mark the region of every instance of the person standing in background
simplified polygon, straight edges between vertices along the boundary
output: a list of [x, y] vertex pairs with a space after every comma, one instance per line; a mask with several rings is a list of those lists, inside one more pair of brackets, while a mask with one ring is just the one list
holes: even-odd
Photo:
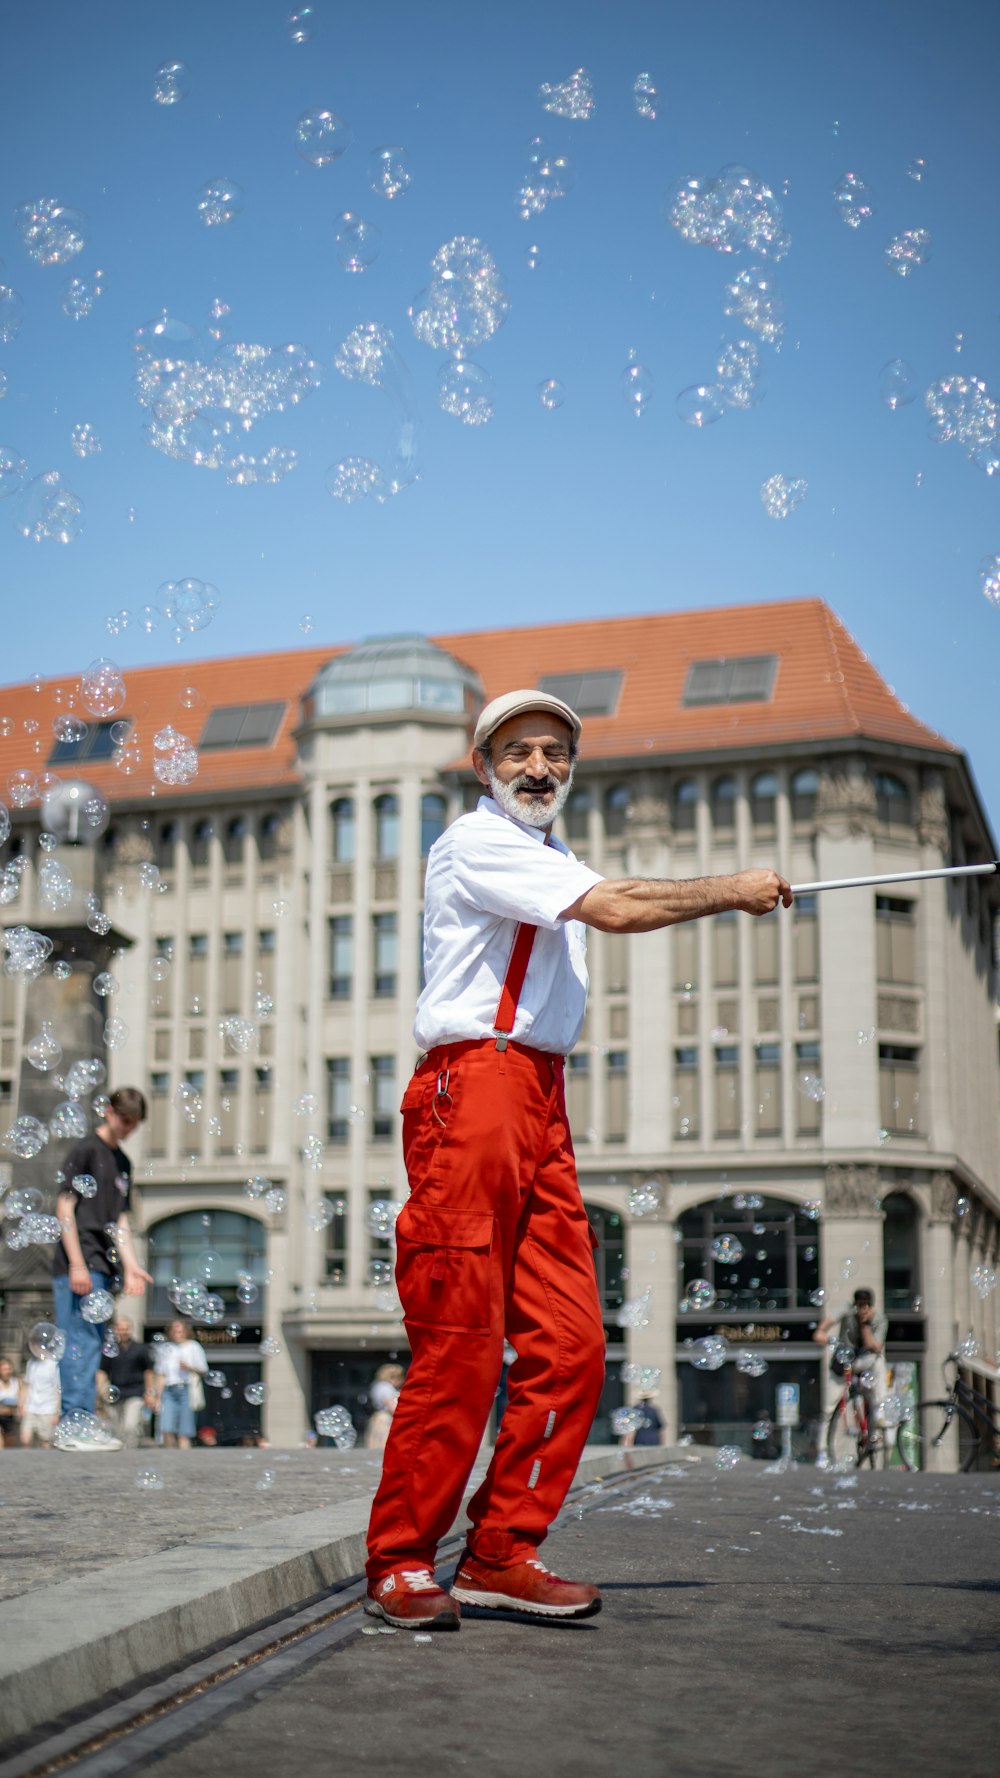
[[191, 1324], [182, 1318], [176, 1318], [167, 1329], [167, 1340], [158, 1346], [156, 1357], [156, 1383], [158, 1415], [157, 1439], [163, 1446], [189, 1449], [196, 1432], [196, 1411], [192, 1401], [192, 1378], [196, 1379], [199, 1386], [208, 1369], [207, 1360], [201, 1344], [193, 1338]]
[[[108, 1292], [119, 1255], [125, 1295], [141, 1295], [152, 1278], [135, 1260], [127, 1214], [130, 1199], [132, 1167], [120, 1144], [146, 1117], [146, 1100], [138, 1089], [123, 1086], [111, 1094], [106, 1114], [93, 1133], [72, 1146], [66, 1158], [56, 1207], [62, 1233], [53, 1261], [53, 1287], [56, 1323], [67, 1339], [60, 1367], [63, 1418], [77, 1412], [93, 1416], [96, 1400], [96, 1380], [103, 1342], [103, 1322], [91, 1322], [82, 1315], [82, 1302], [96, 1291]], [[73, 1435], [72, 1422], [58, 1440], [60, 1450], [121, 1449], [120, 1441], [109, 1437], [96, 1444], [90, 1439]]]
[[155, 1407], [154, 1369], [149, 1347], [133, 1338], [133, 1326], [128, 1318], [121, 1316], [114, 1321], [114, 1332], [118, 1350], [115, 1356], [102, 1358], [100, 1370], [107, 1380], [108, 1391], [106, 1398], [110, 1419], [116, 1434], [127, 1448], [137, 1448], [139, 1441], [143, 1406]]
[[17, 1446], [21, 1393], [21, 1385], [11, 1360], [5, 1357], [0, 1359], [0, 1448], [13, 1448]]
[[52, 1448], [55, 1427], [60, 1416], [60, 1392], [59, 1365], [54, 1357], [32, 1357], [27, 1362], [21, 1397], [20, 1443], [23, 1448], [30, 1448], [36, 1441], [44, 1448]]

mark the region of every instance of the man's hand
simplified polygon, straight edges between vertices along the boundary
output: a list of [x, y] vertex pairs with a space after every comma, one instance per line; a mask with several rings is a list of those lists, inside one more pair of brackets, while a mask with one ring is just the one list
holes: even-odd
[[80, 1296], [86, 1296], [92, 1292], [92, 1283], [89, 1270], [85, 1264], [79, 1263], [71, 1263], [69, 1270], [69, 1281], [72, 1292]]
[[153, 1281], [151, 1275], [140, 1267], [134, 1266], [125, 1268], [123, 1289], [126, 1296], [141, 1296], [146, 1285], [152, 1285]]
[[771, 869], [752, 869], [733, 874], [730, 880], [736, 896], [735, 905], [739, 910], [757, 916], [768, 914], [780, 903], [786, 908], [792, 905], [793, 898], [790, 885], [780, 874]]

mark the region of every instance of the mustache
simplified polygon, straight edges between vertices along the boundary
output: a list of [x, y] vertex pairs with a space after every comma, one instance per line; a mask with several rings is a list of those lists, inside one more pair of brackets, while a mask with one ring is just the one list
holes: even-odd
[[550, 791], [556, 791], [558, 786], [555, 780], [548, 775], [543, 778], [534, 778], [523, 772], [511, 781], [511, 788], [516, 791], [523, 790], [533, 794], [544, 794]]

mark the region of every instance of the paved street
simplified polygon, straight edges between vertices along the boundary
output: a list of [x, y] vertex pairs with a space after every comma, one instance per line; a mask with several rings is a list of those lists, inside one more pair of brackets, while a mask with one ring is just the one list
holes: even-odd
[[387, 1778], [470, 1773], [556, 1778], [628, 1772], [641, 1778], [817, 1777], [895, 1773], [994, 1778], [1000, 1713], [1000, 1481], [982, 1477], [827, 1476], [807, 1468], [784, 1474], [744, 1462], [734, 1473], [676, 1467], [636, 1477], [624, 1491], [592, 1494], [550, 1538], [544, 1554], [559, 1572], [599, 1579], [606, 1602], [601, 1616], [573, 1627], [485, 1620], [468, 1613], [460, 1633], [427, 1639], [357, 1628], [332, 1648], [315, 1652], [300, 1643], [296, 1667], [281, 1674], [264, 1662], [227, 1706], [221, 1688], [207, 1728], [179, 1713], [164, 1719], [164, 1745], [118, 1771], [154, 1771], [161, 1778], [281, 1772], [283, 1778], [372, 1769]]

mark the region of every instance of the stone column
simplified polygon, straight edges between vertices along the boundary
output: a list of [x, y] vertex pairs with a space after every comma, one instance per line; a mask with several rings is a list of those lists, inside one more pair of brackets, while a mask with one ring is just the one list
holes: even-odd
[[[925, 1229], [921, 1279], [926, 1319], [926, 1353], [919, 1391], [921, 1399], [936, 1399], [945, 1393], [942, 1365], [955, 1346], [958, 1332], [955, 1303], [955, 1271], [956, 1261], [955, 1206], [959, 1194], [949, 1172], [936, 1172], [930, 1179], [930, 1210]], [[939, 1449], [928, 1454], [927, 1467], [936, 1472], [954, 1472], [958, 1465], [958, 1428], [954, 1427]]]
[[[630, 1144], [639, 1154], [658, 1154], [668, 1146], [670, 1122], [670, 989], [668, 944], [664, 933], [634, 934], [630, 939], [629, 1045], [632, 1110]], [[669, 808], [661, 774], [643, 773], [636, 778], [634, 799], [627, 814], [629, 874], [641, 877], [665, 878], [668, 872]]]
[[[877, 1024], [874, 890], [858, 888], [818, 896], [821, 1002], [821, 1066], [828, 1088], [823, 1108], [824, 1146], [828, 1149], [872, 1148], [880, 1127], [878, 1070], [869, 1046], [859, 1050], [857, 1032]], [[830, 765], [821, 777], [817, 806], [817, 880], [873, 874], [876, 808], [874, 786], [860, 757]]]
[[[650, 1289], [650, 1326], [627, 1330], [628, 1361], [641, 1367], [656, 1367], [662, 1372], [655, 1399], [666, 1424], [665, 1442], [677, 1440], [677, 1403], [675, 1369], [675, 1339], [677, 1283], [676, 1249], [673, 1224], [669, 1208], [667, 1183], [661, 1174], [635, 1173], [629, 1180], [635, 1186], [655, 1177], [661, 1185], [664, 1201], [656, 1214], [627, 1220], [625, 1253], [629, 1274], [626, 1296], [634, 1299]], [[626, 1387], [626, 1400], [635, 1403], [644, 1391], [638, 1383]]]
[[[828, 1165], [825, 1176], [821, 1252], [821, 1282], [826, 1294], [822, 1315], [839, 1316], [859, 1286], [869, 1286], [874, 1291], [878, 1307], [882, 1308], [883, 1270], [882, 1212], [878, 1209], [879, 1175], [876, 1166]], [[824, 1365], [825, 1417], [829, 1416], [839, 1391], [839, 1381], [829, 1375], [829, 1365]]]

